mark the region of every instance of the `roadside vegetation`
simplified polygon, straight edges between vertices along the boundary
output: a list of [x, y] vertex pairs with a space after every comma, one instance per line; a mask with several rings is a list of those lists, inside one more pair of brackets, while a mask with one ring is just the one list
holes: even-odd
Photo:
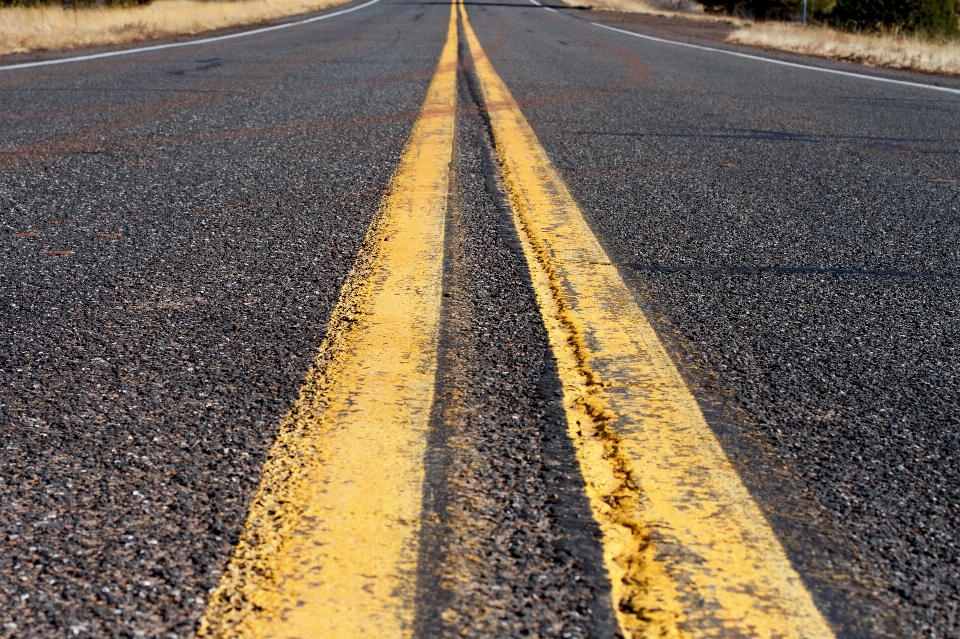
[[725, 39], [730, 42], [860, 63], [872, 66], [902, 69], [941, 74], [960, 75], [960, 0], [806, 0], [806, 25], [803, 25], [803, 0], [613, 0], [591, 0], [594, 9], [643, 13], [708, 21], [721, 21], [736, 27]]
[[73, 48], [82, 46], [126, 43], [185, 34], [192, 34], [310, 12], [342, 3], [347, 0], [245, 0], [230, 2], [219, 2], [188, 0], [160, 0], [148, 4], [125, 0], [111, 4], [99, 4], [85, 0], [75, 3], [69, 0], [65, 5], [18, 2], [19, 7], [10, 2], [0, 2], [0, 54]]
[[957, 15], [960, 10], [960, 0], [703, 0], [705, 9], [710, 12], [721, 13], [760, 20], [775, 20], [797, 22], [812, 21], [844, 31], [863, 32], [886, 32], [890, 31], [920, 34], [930, 37], [950, 38], [960, 35], [960, 22]]
[[[960, 76], [960, 0], [805, 0], [745, 0], [591, 0], [593, 9], [646, 13], [728, 23], [736, 28], [725, 38], [731, 42], [878, 66]], [[126, 43], [180, 35], [189, 35], [310, 12], [342, 3], [347, 0], [242, 0], [236, 1], [156, 0], [0, 0], [0, 54]], [[802, 26], [805, 6], [807, 26]]]
[[916, 33], [890, 31], [858, 32], [841, 31], [824, 25], [802, 27], [795, 23], [765, 21], [741, 27], [727, 37], [728, 41], [755, 46], [860, 63], [872, 66], [911, 70], [941, 74], [960, 75], [960, 41], [932, 38]]

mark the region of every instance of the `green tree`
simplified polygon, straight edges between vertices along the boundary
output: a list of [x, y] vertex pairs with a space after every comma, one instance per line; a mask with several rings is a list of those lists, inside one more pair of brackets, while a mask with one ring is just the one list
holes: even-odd
[[[705, 10], [713, 12], [721, 12], [742, 17], [753, 18], [761, 20], [799, 20], [802, 12], [803, 0], [703, 0]], [[815, 17], [821, 19], [830, 14], [838, 0], [808, 0], [808, 17]]]
[[[808, 17], [828, 22], [840, 28], [862, 30], [898, 29], [937, 36], [953, 37], [960, 34], [960, 0], [808, 0]], [[802, 0], [701, 0], [708, 11], [721, 12], [758, 19], [799, 20], [802, 12]]]
[[910, 31], [942, 36], [954, 36], [960, 33], [957, 14], [960, 9], [960, 1], [956, 0], [838, 0], [836, 9], [831, 17], [833, 22], [844, 28], [869, 29], [897, 28]]

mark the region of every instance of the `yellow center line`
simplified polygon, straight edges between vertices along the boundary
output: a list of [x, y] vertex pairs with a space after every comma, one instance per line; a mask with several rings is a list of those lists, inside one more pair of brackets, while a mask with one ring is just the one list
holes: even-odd
[[411, 636], [426, 437], [435, 384], [445, 220], [454, 137], [458, 38], [455, 7], [451, 5], [447, 39], [423, 106], [353, 272], [334, 311], [329, 330], [312, 369], [268, 459], [239, 544], [201, 623], [198, 636], [260, 638], [374, 637], [390, 639]]
[[603, 532], [604, 555], [619, 624], [626, 637], [695, 637], [830, 638], [834, 635], [813, 602], [773, 532], [723, 452], [692, 395], [629, 290], [610, 261], [510, 93], [486, 57], [470, 25], [462, 0], [458, 0], [465, 34], [488, 114], [504, 181], [560, 375], [567, 420], [594, 514]]

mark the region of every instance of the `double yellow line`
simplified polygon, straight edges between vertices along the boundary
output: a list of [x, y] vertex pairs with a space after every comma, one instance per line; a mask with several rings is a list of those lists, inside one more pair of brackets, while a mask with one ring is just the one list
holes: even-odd
[[764, 518], [728, 462], [695, 401], [630, 292], [611, 263], [504, 83], [485, 55], [461, 1], [451, 7], [446, 44], [423, 106], [349, 282], [344, 288], [314, 366], [268, 460], [242, 537], [198, 631], [201, 637], [339, 638], [412, 636], [426, 436], [436, 377], [445, 217], [455, 130], [458, 12], [490, 122], [502, 175], [560, 376], [567, 419], [594, 516], [603, 531], [604, 558], [616, 615], [625, 637], [752, 637], [827, 638], [833, 636]]

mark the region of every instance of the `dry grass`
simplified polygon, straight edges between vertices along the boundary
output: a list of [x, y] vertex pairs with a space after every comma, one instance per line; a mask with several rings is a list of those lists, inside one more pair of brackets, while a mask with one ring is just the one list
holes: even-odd
[[[826, 58], [862, 63], [869, 66], [893, 68], [939, 74], [960, 75], [960, 40], [942, 42], [900, 33], [872, 34], [848, 33], [822, 26], [804, 27], [798, 24], [777, 22], [759, 22], [726, 16], [705, 14], [701, 6], [692, 0], [580, 0], [594, 9], [645, 14], [731, 24], [739, 28], [728, 35], [726, 41]], [[569, 5], [578, 6], [578, 0], [565, 0]]]
[[159, 0], [149, 5], [123, 8], [87, 8], [77, 11], [55, 7], [0, 7], [0, 54], [78, 47], [82, 46], [126, 43], [183, 34], [194, 34], [216, 29], [258, 22], [313, 11], [342, 3], [347, 0], [247, 0], [235, 2], [200, 2], [189, 0]]
[[900, 34], [858, 34], [841, 32], [827, 27], [803, 27], [794, 23], [753, 23], [735, 31], [727, 37], [727, 41], [834, 59], [852, 61], [872, 66], [914, 70], [932, 73], [960, 75], [960, 41], [937, 42], [919, 37]]
[[574, 6], [588, 6], [592, 9], [596, 10], [646, 14], [664, 17], [673, 17], [712, 22], [718, 22], [740, 26], [747, 24], [746, 21], [729, 16], [715, 15], [705, 13], [702, 5], [694, 0], [584, 0], [580, 2], [576, 0], [563, 0], [567, 4]]

